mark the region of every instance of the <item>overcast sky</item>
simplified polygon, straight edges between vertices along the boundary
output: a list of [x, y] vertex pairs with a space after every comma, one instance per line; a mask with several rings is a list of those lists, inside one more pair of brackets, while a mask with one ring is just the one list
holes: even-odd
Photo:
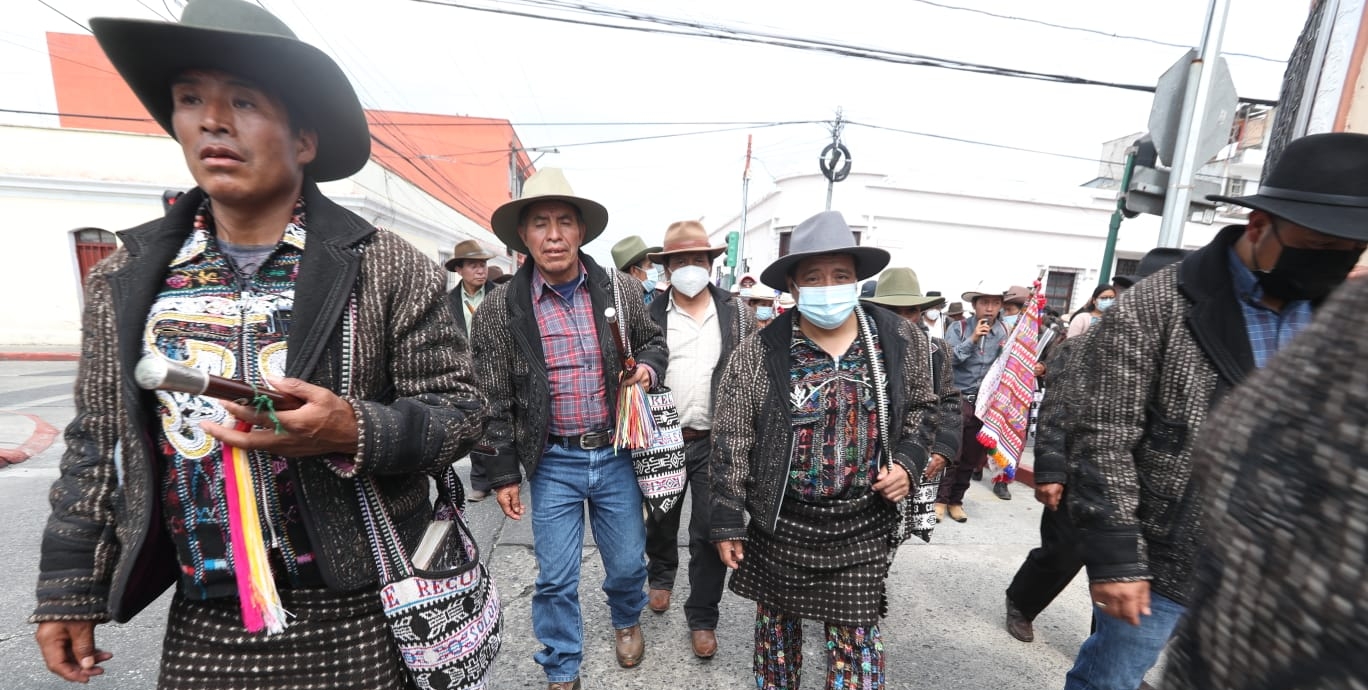
[[[672, 220], [701, 217], [708, 226], [720, 225], [740, 211], [740, 182], [748, 132], [755, 140], [751, 200], [771, 191], [775, 177], [816, 170], [817, 155], [830, 138], [825, 124], [801, 124], [625, 143], [572, 146], [579, 143], [723, 128], [715, 125], [645, 126], [545, 126], [536, 123], [778, 121], [831, 119], [839, 105], [854, 122], [1094, 158], [1099, 156], [1101, 142], [1146, 129], [1151, 94], [988, 76], [757, 45], [570, 25], [400, 0], [260, 0], [301, 36], [339, 59], [368, 108], [506, 118], [515, 123], [525, 147], [560, 147], [538, 164], [564, 167], [577, 191], [605, 203], [613, 220], [593, 253], [605, 257], [610, 244], [625, 234], [640, 234], [655, 243]], [[687, 4], [623, 0], [596, 0], [595, 4], [685, 19], [994, 65], [1118, 82], [1152, 84], [1185, 50], [949, 9], [918, 0], [846, 0], [840, 3], [787, 0], [695, 0]], [[848, 125], [844, 138], [859, 171], [1023, 180], [1073, 187], [1096, 176], [1096, 164]], [[1088, 0], [935, 0], [943, 4], [1179, 44], [1197, 44], [1207, 5], [1201, 0], [1148, 0], [1134, 3]], [[1233, 0], [1222, 49], [1275, 59], [1227, 57], [1238, 93], [1247, 97], [1277, 99], [1284, 64], [1309, 11], [1304, 0]], [[42, 46], [42, 31], [81, 31], [38, 0], [5, 0], [0, 51], [15, 58], [0, 70], [15, 85]], [[82, 23], [94, 15], [153, 17], [177, 6], [176, 0], [44, 0]], [[42, 95], [9, 88], [0, 98], [0, 108], [32, 108]], [[464, 0], [472, 4], [540, 13], [542, 9], [488, 0]], [[475, 162], [506, 166], [506, 157], [493, 155]], [[812, 199], [813, 212], [821, 210], [824, 198]]]

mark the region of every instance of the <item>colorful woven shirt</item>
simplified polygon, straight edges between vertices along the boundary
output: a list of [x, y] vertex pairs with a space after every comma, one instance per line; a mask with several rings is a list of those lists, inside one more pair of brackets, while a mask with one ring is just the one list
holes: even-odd
[[[795, 318], [791, 350], [792, 365], [790, 370], [793, 447], [788, 486], [789, 493], [805, 500], [855, 498], [867, 492], [878, 473], [879, 433], [870, 361], [861, 338], [857, 337], [837, 362], [802, 332]], [[883, 356], [877, 349], [873, 356]]]
[[567, 289], [568, 299], [545, 281], [539, 271], [533, 271], [532, 282], [533, 304], [541, 339], [550, 386], [550, 415], [548, 434], [570, 436], [609, 429], [610, 422], [600, 346], [585, 273], [582, 265], [572, 289]]
[[[217, 243], [207, 201], [197, 214], [194, 228], [171, 263], [162, 287], [148, 314], [143, 340], [143, 354], [156, 354], [211, 374], [264, 386], [265, 377], [283, 378], [296, 279], [305, 244], [305, 220], [302, 198], [278, 247], [253, 275], [240, 275]], [[158, 449], [163, 462], [162, 479], [163, 518], [176, 547], [181, 570], [181, 592], [189, 598], [204, 599], [237, 594], [231, 559], [228, 515], [222, 473], [224, 460], [223, 445], [202, 430], [199, 423], [206, 420], [232, 427], [234, 421], [218, 400], [203, 396], [157, 391]], [[297, 587], [322, 585], [301, 516], [295, 476], [285, 459], [254, 451], [250, 458], [262, 507], [262, 528], [278, 581]]]

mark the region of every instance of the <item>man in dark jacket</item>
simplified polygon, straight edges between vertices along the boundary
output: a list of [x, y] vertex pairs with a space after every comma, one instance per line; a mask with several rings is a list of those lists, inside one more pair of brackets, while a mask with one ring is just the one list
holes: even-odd
[[[455, 246], [451, 257], [444, 264], [446, 269], [461, 276], [458, 284], [447, 294], [448, 306], [463, 336], [469, 340], [471, 322], [476, 311], [481, 305], [491, 286], [493, 276], [487, 269], [487, 262], [494, 256], [473, 239], [460, 241]], [[470, 500], [478, 502], [486, 498], [490, 489], [483, 467], [472, 463], [470, 475], [470, 490], [466, 497]]]
[[[629, 450], [615, 450], [613, 437], [620, 379], [647, 386], [664, 376], [669, 355], [660, 329], [651, 321], [637, 291], [617, 271], [602, 269], [579, 248], [604, 232], [609, 214], [599, 203], [574, 195], [560, 170], [547, 167], [526, 180], [522, 197], [498, 208], [491, 219], [494, 233], [511, 248], [530, 257], [509, 283], [491, 293], [475, 317], [472, 341], [479, 382], [491, 405], [487, 433], [472, 459], [483, 466], [503, 511], [510, 519], [520, 519], [525, 511], [518, 488], [525, 477], [530, 485], [535, 554], [539, 569], [532, 606], [534, 632], [545, 646], [534, 658], [544, 667], [551, 690], [579, 689], [583, 642], [578, 591], [586, 501], [606, 575], [604, 585], [616, 634], [617, 660], [624, 668], [637, 666], [645, 650], [638, 619], [646, 602], [645, 535], [640, 494]], [[639, 366], [624, 372], [620, 350], [604, 314], [611, 307], [619, 312], [616, 317]]]
[[[689, 570], [690, 594], [684, 606], [694, 655], [700, 658], [711, 658], [717, 651], [716, 629], [726, 570], [709, 538], [708, 519], [710, 509], [709, 468], [714, 395], [728, 358], [741, 341], [757, 329], [752, 312], [731, 295], [710, 283], [712, 264], [726, 247], [710, 247], [706, 230], [697, 221], [680, 221], [667, 228], [662, 250], [649, 255], [649, 261], [664, 267], [671, 288], [648, 307], [652, 319], [665, 334], [671, 358], [665, 384], [670, 387], [683, 429], [688, 485], [692, 508], [688, 529], [690, 557]], [[679, 558], [677, 542], [683, 503], [681, 499], [660, 519], [647, 520], [649, 607], [658, 614], [668, 610]]]
[[[120, 234], [124, 244], [88, 277], [83, 324], [83, 356], [76, 384], [76, 408], [43, 542], [35, 614], [38, 643], [49, 669], [69, 681], [87, 682], [111, 655], [95, 648], [94, 626], [109, 619], [125, 623], [175, 583], [158, 687], [298, 688], [325, 678], [339, 687], [396, 690], [410, 685], [381, 609], [376, 569], [357, 501], [356, 478], [373, 480], [405, 539], [417, 539], [431, 515], [426, 473], [448, 465], [465, 453], [483, 429], [484, 404], [471, 382], [470, 362], [444, 304], [445, 275], [415, 248], [326, 199], [313, 182], [346, 178], [368, 161], [370, 139], [363, 111], [343, 73], [324, 53], [298, 41], [285, 25], [258, 6], [234, 0], [193, 0], [178, 23], [96, 18], [91, 27], [108, 57], [156, 120], [179, 141], [195, 183], [166, 216]], [[163, 359], [300, 398], [304, 405], [272, 416], [241, 405], [192, 394], [139, 390], [133, 370], [141, 358]], [[225, 494], [223, 470], [230, 446], [245, 451], [261, 524], [240, 521]], [[266, 547], [253, 552], [273, 585], [249, 584], [246, 531]]]
[[1184, 611], [1191, 582], [1192, 562], [1201, 531], [1202, 496], [1191, 478], [1194, 443], [1215, 403], [1264, 364], [1310, 321], [1313, 307], [1344, 279], [1363, 250], [1368, 234], [1359, 216], [1368, 202], [1368, 135], [1338, 133], [1307, 136], [1290, 144], [1255, 196], [1214, 199], [1251, 208], [1247, 225], [1227, 227], [1209, 244], [1127, 290], [1096, 327], [1080, 372], [1080, 404], [1069, 450], [1070, 470], [1069, 511], [1080, 532], [1083, 558], [1088, 568], [1098, 630], [1083, 644], [1065, 687], [1125, 690], [1137, 688]]
[[936, 397], [932, 391], [927, 340], [924, 332], [885, 310], [860, 307], [858, 281], [874, 276], [890, 259], [883, 249], [859, 246], [840, 213], [826, 211], [796, 226], [790, 252], [761, 273], [766, 286], [796, 293], [798, 306], [740, 345], [728, 363], [719, 392], [713, 432], [711, 536], [725, 565], [736, 570], [729, 585], [737, 594], [757, 602], [753, 669], [759, 688], [796, 688], [802, 668], [802, 619], [824, 621], [828, 687], [884, 687], [884, 655], [877, 623], [888, 602], [883, 589], [893, 555], [905, 532], [899, 502], [907, 497], [928, 467], [936, 426]]

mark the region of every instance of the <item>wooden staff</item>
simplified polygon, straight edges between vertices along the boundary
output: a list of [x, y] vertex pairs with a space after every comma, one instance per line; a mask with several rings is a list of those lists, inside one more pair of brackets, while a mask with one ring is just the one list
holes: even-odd
[[134, 373], [135, 380], [140, 387], [147, 390], [162, 390], [202, 395], [235, 402], [241, 405], [253, 405], [256, 396], [264, 396], [270, 400], [274, 410], [281, 411], [297, 409], [304, 403], [300, 399], [274, 390], [254, 387], [246, 383], [208, 374], [197, 369], [171, 361], [157, 355], [146, 355], [139, 362]]

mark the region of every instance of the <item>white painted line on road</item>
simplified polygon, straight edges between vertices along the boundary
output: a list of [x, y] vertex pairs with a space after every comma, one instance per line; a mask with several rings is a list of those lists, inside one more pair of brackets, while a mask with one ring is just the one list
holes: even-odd
[[23, 404], [9, 409], [25, 409], [46, 406], [52, 403], [60, 402], [70, 400], [74, 397], [71, 393], [58, 395], [27, 402]]

